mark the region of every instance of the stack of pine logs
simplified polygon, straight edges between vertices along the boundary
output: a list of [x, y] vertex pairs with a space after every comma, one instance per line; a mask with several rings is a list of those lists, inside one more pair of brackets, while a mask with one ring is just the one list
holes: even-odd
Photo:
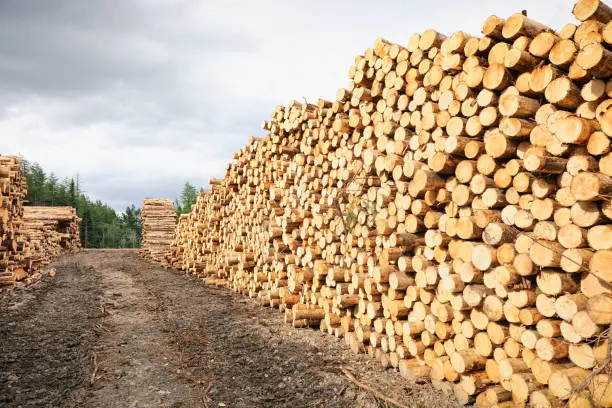
[[430, 29], [401, 45], [378, 39], [349, 69], [350, 84], [337, 92], [335, 102], [320, 100], [315, 104], [295, 102], [276, 109], [263, 126], [269, 133], [263, 138], [253, 138], [234, 157], [223, 178], [211, 180], [211, 190], [201, 194], [191, 213], [180, 217], [170, 256], [171, 266], [201, 276], [206, 283], [224, 286], [283, 310], [287, 321], [298, 327], [316, 327], [343, 338], [355, 352], [367, 352], [410, 378], [426, 376], [450, 382], [459, 401], [483, 407], [557, 407], [569, 402], [570, 407], [612, 406], [610, 367], [612, 308], [612, 80], [612, 10], [599, 0], [580, 0], [572, 10], [579, 22], [555, 31], [518, 12], [506, 19], [491, 15], [484, 23], [482, 38], [459, 31], [447, 36]]
[[62, 207], [50, 207], [26, 206], [23, 210], [23, 232], [24, 238], [29, 244], [29, 251], [25, 256], [30, 260], [32, 268], [38, 268], [47, 265], [55, 260], [62, 254], [77, 252], [81, 249], [79, 234], [79, 225], [81, 220], [73, 207], [66, 206]]
[[27, 193], [27, 182], [21, 164], [20, 158], [15, 156], [0, 156], [0, 197], [1, 201], [0, 216], [0, 287], [12, 286], [17, 282], [25, 279], [28, 275], [28, 261], [24, 255], [27, 244], [22, 239], [21, 230], [23, 223], [23, 202]]
[[9, 288], [18, 284], [35, 282], [40, 275], [37, 270], [53, 261], [61, 254], [80, 250], [79, 229], [79, 219], [74, 208], [70, 207], [24, 207], [24, 200], [27, 194], [27, 182], [21, 164], [21, 158], [14, 156], [0, 156], [0, 196], [1, 200], [0, 217], [0, 288]]
[[142, 226], [142, 241], [140, 253], [145, 259], [164, 265], [167, 265], [170, 248], [173, 239], [176, 226], [176, 215], [173, 201], [169, 199], [164, 199], [144, 198], [141, 212]]

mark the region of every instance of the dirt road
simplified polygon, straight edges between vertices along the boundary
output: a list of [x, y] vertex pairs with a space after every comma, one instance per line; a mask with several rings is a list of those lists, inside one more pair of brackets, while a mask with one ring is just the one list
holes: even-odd
[[28, 288], [0, 294], [0, 406], [15, 407], [194, 407], [378, 407], [387, 405], [349, 381], [339, 368], [346, 367], [361, 381], [409, 406], [456, 407], [444, 393], [427, 384], [410, 384], [396, 373], [383, 370], [379, 363], [366, 356], [351, 354], [342, 341], [311, 329], [294, 329], [282, 322], [281, 314], [224, 289], [205, 286], [196, 279], [176, 271], [165, 270], [140, 261], [135, 252], [112, 250], [92, 250], [64, 258], [56, 264], [57, 275]]

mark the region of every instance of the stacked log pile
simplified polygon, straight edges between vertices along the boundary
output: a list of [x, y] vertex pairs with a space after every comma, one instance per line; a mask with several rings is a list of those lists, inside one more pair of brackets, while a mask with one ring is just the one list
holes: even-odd
[[77, 252], [81, 249], [79, 234], [79, 225], [81, 220], [73, 207], [66, 206], [62, 207], [50, 207], [26, 206], [23, 210], [23, 232], [24, 238], [29, 244], [29, 251], [25, 256], [31, 260], [32, 267], [36, 268], [50, 264], [62, 254]]
[[173, 201], [169, 199], [161, 199], [145, 198], [143, 202], [141, 213], [142, 225], [142, 241], [140, 253], [144, 258], [154, 262], [166, 265], [168, 261], [168, 257], [176, 226], [176, 215]]
[[1, 201], [0, 214], [0, 288], [9, 288], [15, 285], [35, 282], [40, 275], [37, 270], [53, 261], [61, 254], [80, 250], [79, 229], [79, 220], [73, 207], [24, 207], [24, 200], [27, 194], [27, 182], [21, 164], [21, 158], [14, 156], [0, 156], [0, 197]]
[[21, 164], [20, 158], [15, 156], [0, 156], [0, 198], [2, 204], [0, 210], [0, 287], [12, 286], [17, 282], [28, 277], [29, 263], [24, 254], [27, 244], [22, 240], [21, 231], [23, 220], [23, 202], [27, 193], [27, 184]]
[[426, 376], [450, 382], [459, 401], [483, 407], [494, 406], [583, 407], [612, 406], [611, 372], [599, 368], [609, 362], [612, 315], [612, 152], [611, 9], [600, 1], [580, 0], [572, 10], [579, 23], [566, 25], [558, 32], [518, 12], [506, 19], [491, 15], [484, 23], [481, 38], [459, 31], [446, 36], [432, 29], [413, 36], [403, 46], [379, 38], [349, 69], [350, 84], [337, 92], [336, 101], [319, 100], [316, 104], [294, 102], [276, 109], [263, 126], [269, 133], [263, 138], [252, 138], [227, 167], [224, 178], [211, 180], [211, 190], [201, 194], [191, 213], [180, 217], [169, 258], [172, 266], [201, 276], [206, 283], [225, 286], [280, 309], [295, 327], [315, 327], [344, 338], [355, 352], [367, 352], [410, 378]]

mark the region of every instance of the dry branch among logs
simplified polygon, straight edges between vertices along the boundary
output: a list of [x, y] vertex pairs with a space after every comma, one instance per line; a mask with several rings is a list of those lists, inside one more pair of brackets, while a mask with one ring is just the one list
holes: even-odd
[[223, 179], [211, 179], [211, 190], [201, 194], [191, 213], [180, 217], [170, 256], [172, 266], [202, 277], [205, 283], [228, 287], [282, 310], [294, 327], [314, 327], [343, 338], [355, 352], [367, 352], [408, 378], [423, 377], [451, 381], [458, 401], [482, 407], [536, 406], [541, 407], [577, 407], [612, 406], [611, 372], [603, 370], [579, 393], [571, 392], [606, 359], [608, 347], [605, 332], [612, 322], [612, 120], [611, 9], [599, 0], [580, 0], [572, 10], [579, 23], [569, 23], [557, 32], [518, 12], [506, 19], [491, 15], [484, 23], [481, 38], [459, 31], [446, 36], [432, 29], [412, 36], [406, 44], [394, 44], [380, 38], [349, 68], [349, 86], [338, 91], [335, 102], [320, 100], [315, 104], [293, 102], [287, 107], [278, 107], [262, 126], [269, 132], [263, 139], [253, 138], [236, 154]]
[[154, 262], [166, 265], [170, 251], [176, 225], [176, 215], [173, 201], [169, 199], [161, 199], [145, 198], [143, 202], [141, 213], [142, 225], [142, 241], [140, 253], [144, 258]]

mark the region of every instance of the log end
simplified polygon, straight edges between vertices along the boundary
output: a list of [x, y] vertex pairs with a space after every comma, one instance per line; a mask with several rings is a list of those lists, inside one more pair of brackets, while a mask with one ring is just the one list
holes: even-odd
[[571, 192], [577, 200], [583, 201], [592, 200], [599, 196], [600, 185], [599, 178], [593, 173], [586, 172], [582, 172], [576, 176], [572, 179], [571, 188]]

